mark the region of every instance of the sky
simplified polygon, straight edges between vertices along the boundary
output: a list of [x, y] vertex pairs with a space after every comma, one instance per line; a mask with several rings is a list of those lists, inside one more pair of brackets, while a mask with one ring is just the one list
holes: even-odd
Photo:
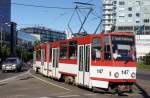
[[[18, 24], [17, 28], [19, 29], [25, 27], [38, 26], [42, 26], [53, 29], [54, 30], [63, 31], [68, 30], [68, 23], [74, 33], [78, 32], [81, 25], [80, 21], [77, 15], [77, 13], [74, 14], [72, 19], [69, 23], [69, 21], [74, 11], [74, 9], [55, 9], [45, 8], [41, 8], [26, 6], [22, 6], [13, 4], [13, 3], [17, 3], [42, 6], [52, 7], [75, 8], [76, 4], [72, 2], [82, 2], [86, 3], [86, 2], [96, 5], [92, 7], [94, 9], [87, 20], [84, 26], [85, 31], [86, 31], [89, 33], [93, 33], [97, 27], [97, 26], [100, 22], [101, 18], [101, 0], [12, 0], [11, 13], [11, 20], [17, 23]], [[79, 14], [81, 18], [82, 22], [90, 9], [80, 9]], [[85, 6], [81, 5], [84, 7], [88, 7], [90, 6]], [[79, 6], [81, 6], [80, 4]]]

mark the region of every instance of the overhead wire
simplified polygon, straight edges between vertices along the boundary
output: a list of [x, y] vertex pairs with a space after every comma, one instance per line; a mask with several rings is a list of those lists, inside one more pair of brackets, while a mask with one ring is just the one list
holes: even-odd
[[[81, 25], [83, 24], [82, 19], [81, 21], [81, 17], [78, 11], [79, 10], [81, 9], [79, 9], [77, 10], [76, 8], [76, 13], [77, 13], [79, 21], [80, 21]], [[87, 32], [84, 28], [83, 26], [84, 33], [85, 32]]]
[[[70, 23], [77, 9], [76, 7], [74, 8], [75, 7], [70, 8], [72, 7], [65, 7], [51, 6], [45, 6], [39, 5], [29, 4], [19, 3], [13, 2], [10, 4], [15, 5], [21, 6], [34, 7], [41, 8], [54, 9], [67, 10], [74, 10], [73, 15], [72, 13], [70, 20], [69, 18], [68, 27], [72, 34], [73, 34], [73, 32], [70, 26]], [[78, 6], [80, 7], [78, 8], [80, 12], [82, 14], [80, 9], [84, 10], [85, 9], [91, 9], [91, 7], [89, 7], [90, 6], [96, 6], [92, 4], [89, 4], [88, 3], [88, 7], [82, 6]], [[77, 13], [78, 17], [81, 24], [84, 24], [85, 19], [82, 23], [82, 21], [81, 18], [78, 12]], [[57, 16], [57, 19], [65, 15], [66, 13], [62, 14], [60, 14], [58, 18]], [[84, 3], [76, 2], [79, 3], [82, 5], [83, 3], [83, 5], [87, 5], [87, 3]], [[84, 27], [81, 28], [86, 32], [86, 29], [85, 31]], [[94, 0], [89, 1], [91, 2]], [[93, 13], [92, 10], [91, 12]]]
[[[13, 2], [10, 4], [21, 6], [35, 7], [43, 8], [54, 9], [59, 9], [66, 10], [64, 9], [69, 10], [73, 10], [74, 8], [61, 7], [53, 6], [44, 6], [40, 5], [26, 4]], [[89, 9], [91, 8], [85, 7], [80, 7], [80, 9]]]
[[71, 33], [73, 34], [73, 32], [70, 26], [70, 23], [76, 11], [77, 7], [77, 5], [74, 9], [74, 10], [69, 20], [67, 25]]

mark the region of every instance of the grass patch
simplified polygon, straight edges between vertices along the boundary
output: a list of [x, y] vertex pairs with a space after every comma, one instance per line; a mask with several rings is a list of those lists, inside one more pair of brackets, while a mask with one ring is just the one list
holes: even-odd
[[139, 68], [137, 69], [146, 70], [150, 70], [150, 65], [146, 65], [142, 62], [139, 62], [137, 66]]

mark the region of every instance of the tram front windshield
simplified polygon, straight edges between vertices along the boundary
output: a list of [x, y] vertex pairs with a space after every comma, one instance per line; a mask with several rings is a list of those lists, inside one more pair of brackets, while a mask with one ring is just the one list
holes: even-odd
[[131, 60], [135, 60], [135, 46], [134, 37], [132, 36], [113, 36], [111, 37], [112, 43], [113, 57], [114, 60], [124, 60], [126, 61], [129, 60], [127, 61]]

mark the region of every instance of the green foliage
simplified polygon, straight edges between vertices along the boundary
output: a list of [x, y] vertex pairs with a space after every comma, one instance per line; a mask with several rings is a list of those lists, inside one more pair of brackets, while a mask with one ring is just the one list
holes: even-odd
[[37, 40], [33, 43], [34, 48], [35, 47], [41, 43], [39, 42], [41, 41]]
[[0, 58], [4, 59], [10, 56], [11, 55], [11, 51], [9, 46], [7, 44], [3, 44], [5, 45], [2, 45], [2, 48], [0, 45], [0, 55], [1, 53]]
[[138, 69], [145, 70], [150, 70], [150, 65], [145, 65], [144, 62], [138, 62], [138, 66], [137, 64]]
[[21, 48], [17, 48], [17, 56], [23, 60], [25, 62], [29, 61], [29, 60], [33, 59], [33, 55], [32, 51], [26, 50], [28, 49]]

